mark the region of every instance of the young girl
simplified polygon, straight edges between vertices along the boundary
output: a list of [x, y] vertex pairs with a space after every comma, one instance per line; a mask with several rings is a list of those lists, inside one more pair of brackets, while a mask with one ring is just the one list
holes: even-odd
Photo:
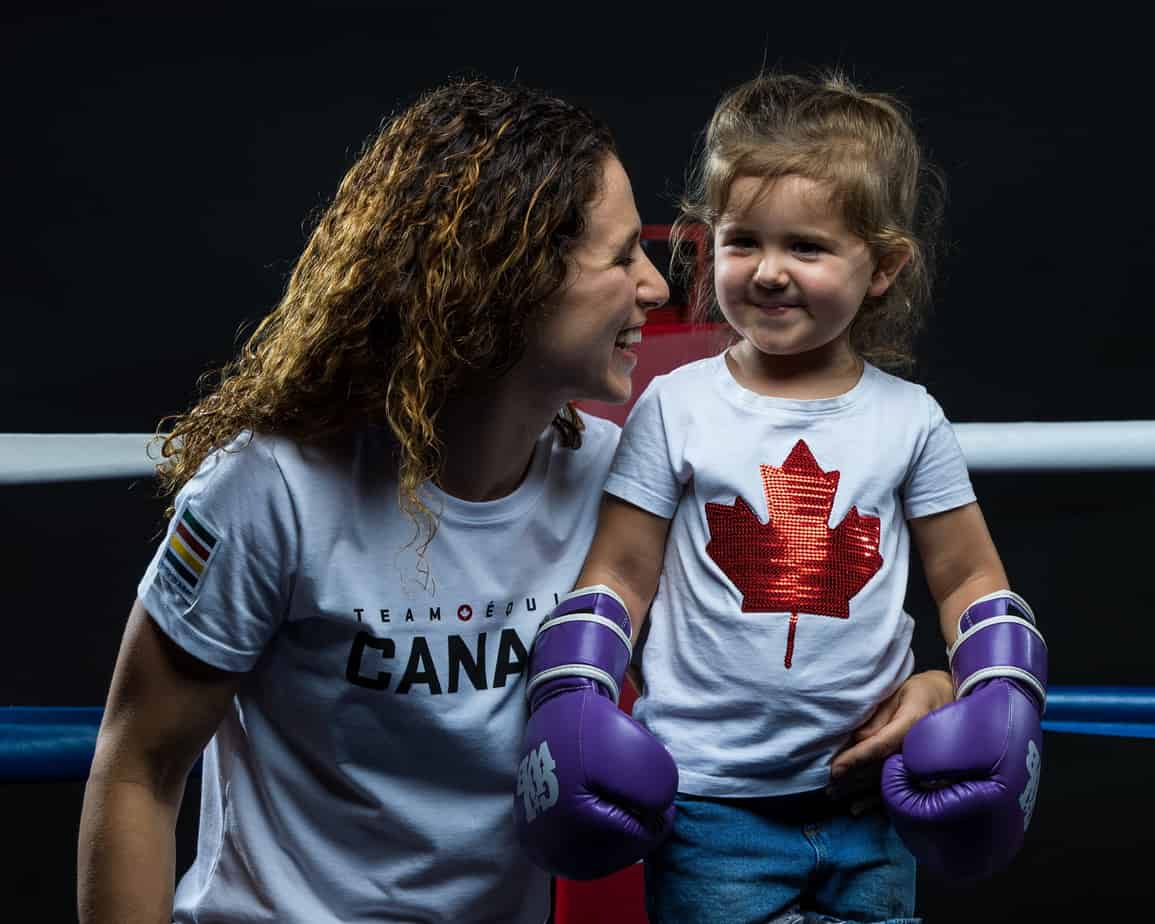
[[[670, 750], [679, 771], [673, 835], [646, 861], [647, 901], [652, 921], [903, 921], [914, 913], [915, 862], [896, 831], [939, 872], [957, 879], [983, 875], [1013, 857], [1030, 817], [1037, 778], [1046, 653], [1028, 605], [1012, 592], [972, 489], [963, 455], [941, 408], [924, 389], [881, 370], [905, 365], [928, 288], [925, 169], [908, 117], [894, 99], [862, 92], [841, 79], [762, 76], [727, 94], [712, 118], [681, 223], [700, 222], [709, 230], [716, 306], [740, 338], [728, 351], [654, 378], [629, 416], [609, 475], [599, 528], [575, 590], [541, 626], [530, 663], [531, 691], [567, 668], [620, 680], [630, 647], [611, 638], [613, 626], [637, 637], [649, 612], [636, 719]], [[912, 673], [912, 618], [903, 610], [912, 535], [937, 604], [958, 700], [919, 721], [885, 771], [883, 789], [894, 823], [881, 808], [860, 815], [827, 793], [833, 758], [859, 725]], [[563, 756], [542, 762], [529, 737], [530, 779], [564, 774]]]

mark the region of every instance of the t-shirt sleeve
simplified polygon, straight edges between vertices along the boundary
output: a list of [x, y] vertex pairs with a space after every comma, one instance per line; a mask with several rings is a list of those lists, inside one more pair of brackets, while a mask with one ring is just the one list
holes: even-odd
[[954, 509], [975, 501], [976, 497], [970, 479], [964, 455], [955, 433], [938, 402], [928, 394], [926, 398], [927, 426], [926, 437], [912, 465], [910, 473], [904, 485], [903, 498], [906, 517], [912, 519]]
[[206, 663], [228, 671], [246, 671], [253, 666], [286, 612], [296, 567], [299, 539], [290, 492], [270, 447], [256, 438], [211, 454], [177, 495], [174, 513], [165, 536], [138, 587], [138, 597], [159, 627], [179, 646]]
[[683, 479], [674, 459], [676, 437], [669, 432], [661, 392], [664, 376], [651, 381], [637, 401], [627, 417], [605, 486], [605, 491], [658, 516], [672, 519], [683, 490]]

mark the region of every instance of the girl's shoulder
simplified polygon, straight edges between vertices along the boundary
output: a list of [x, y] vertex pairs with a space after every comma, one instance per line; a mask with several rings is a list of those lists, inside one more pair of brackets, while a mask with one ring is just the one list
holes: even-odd
[[679, 393], [700, 388], [705, 381], [716, 378], [724, 367], [724, 352], [690, 361], [654, 375], [647, 384], [642, 393]]
[[725, 350], [702, 358], [686, 362], [655, 378], [664, 378], [672, 382], [682, 383], [716, 375], [719, 369], [724, 367]]
[[865, 365], [865, 374], [870, 375], [876, 384], [899, 393], [911, 395], [926, 394], [926, 388], [922, 384], [886, 371], [868, 362]]
[[947, 421], [943, 408], [925, 385], [886, 372], [868, 364], [867, 368], [870, 372], [875, 386], [873, 393], [894, 414], [905, 412], [920, 425], [933, 428]]
[[562, 453], [562, 458], [567, 460], [566, 464], [589, 468], [592, 471], [608, 465], [611, 460], [620, 440], [622, 429], [616, 422], [595, 415], [583, 410], [580, 414], [584, 427], [581, 436], [581, 444], [577, 451], [561, 448], [555, 434], [554, 443], [554, 453]]
[[870, 376], [872, 391], [885, 400], [910, 402], [913, 406], [922, 406], [933, 399], [925, 386], [918, 382], [906, 379], [867, 363], [864, 374]]
[[583, 432], [583, 446], [587, 444], [598, 447], [608, 444], [616, 444], [621, 432], [621, 427], [614, 421], [595, 415], [583, 410], [580, 414], [585, 428]]

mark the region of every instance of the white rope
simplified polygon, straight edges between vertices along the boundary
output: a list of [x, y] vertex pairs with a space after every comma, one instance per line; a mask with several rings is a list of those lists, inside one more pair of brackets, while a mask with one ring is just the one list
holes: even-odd
[[[1135, 420], [1129, 421], [962, 423], [953, 425], [971, 472], [1155, 469], [1155, 421]], [[107, 478], [152, 477], [156, 460], [146, 453], [153, 434], [0, 434], [0, 485]]]
[[[0, 434], [0, 484], [13, 484], [113, 478], [152, 477], [157, 459], [149, 458], [148, 453], [153, 434], [53, 434]], [[159, 445], [151, 451], [159, 453]]]
[[1155, 420], [1134, 420], [1130, 421], [971, 423], [954, 424], [954, 428], [971, 471], [1123, 470], [1155, 468]]

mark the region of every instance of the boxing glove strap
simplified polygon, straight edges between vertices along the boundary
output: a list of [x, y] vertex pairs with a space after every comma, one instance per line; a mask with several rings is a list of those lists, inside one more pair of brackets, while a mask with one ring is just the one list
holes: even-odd
[[960, 635], [982, 622], [993, 618], [1007, 615], [1019, 617], [1034, 625], [1037, 621], [1029, 604], [1020, 595], [1004, 589], [986, 594], [972, 602], [960, 615], [958, 629]]
[[543, 621], [536, 635], [530, 660], [527, 696], [531, 698], [535, 689], [543, 683], [563, 677], [585, 677], [603, 685], [616, 703], [620, 695], [620, 682], [631, 659], [630, 620], [624, 604], [614, 592], [603, 585], [579, 589], [566, 595]]
[[546, 617], [541, 624], [543, 628], [549, 623], [564, 616], [576, 613], [596, 614], [611, 621], [619, 628], [627, 643], [631, 634], [631, 621], [624, 602], [612, 589], [604, 585], [599, 584], [579, 588], [561, 597], [554, 609]]
[[615, 703], [620, 697], [620, 690], [618, 682], [607, 672], [591, 666], [578, 663], [573, 663], [544, 670], [532, 677], [527, 686], [527, 697], [532, 698], [533, 692], [543, 683], [564, 677], [583, 677], [594, 681], [606, 688]]
[[1019, 682], [1036, 698], [1040, 711], [1045, 710], [1047, 678], [1047, 647], [1043, 637], [1034, 624], [1034, 615], [1024, 600], [1008, 591], [1000, 591], [981, 598], [966, 609], [959, 620], [960, 635], [947, 653], [957, 697], [961, 698], [983, 681], [1001, 677]]

